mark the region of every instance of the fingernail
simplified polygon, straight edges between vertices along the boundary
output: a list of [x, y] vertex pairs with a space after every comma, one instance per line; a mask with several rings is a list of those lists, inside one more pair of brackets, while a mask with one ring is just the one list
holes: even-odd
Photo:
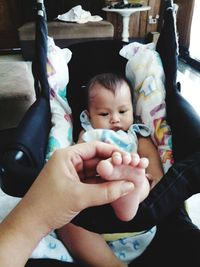
[[131, 192], [131, 190], [132, 192], [134, 188], [134, 184], [131, 182], [123, 182], [122, 187], [122, 191], [123, 195], [125, 195]]

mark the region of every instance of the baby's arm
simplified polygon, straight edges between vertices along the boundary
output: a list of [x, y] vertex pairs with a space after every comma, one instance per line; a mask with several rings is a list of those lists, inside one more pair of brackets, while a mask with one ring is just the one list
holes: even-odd
[[85, 266], [92, 267], [125, 267], [126, 265], [121, 262], [114, 254], [105, 241], [101, 235], [88, 231], [81, 227], [76, 226], [71, 223], [69, 223], [57, 231], [59, 237], [71, 254], [74, 259]]
[[82, 138], [83, 133], [84, 135], [84, 130], [82, 130], [79, 135], [77, 142], [78, 143], [83, 143], [84, 142]]
[[153, 143], [150, 138], [139, 138], [138, 149], [138, 153], [141, 157], [145, 157], [149, 159], [149, 164], [147, 168], [147, 171], [149, 179], [151, 179], [151, 188], [153, 188], [160, 180], [163, 176], [163, 172], [162, 165], [157, 149]]

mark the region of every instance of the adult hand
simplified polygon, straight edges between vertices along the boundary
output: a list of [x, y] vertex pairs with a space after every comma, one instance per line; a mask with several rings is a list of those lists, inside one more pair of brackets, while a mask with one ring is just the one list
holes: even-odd
[[133, 183], [122, 181], [115, 181], [97, 184], [96, 178], [92, 179], [94, 184], [86, 184], [87, 180], [85, 177], [89, 176], [91, 181], [91, 177], [96, 174], [96, 165], [102, 159], [110, 157], [114, 151], [118, 151], [116, 147], [111, 145], [98, 142], [80, 144], [64, 149], [56, 151], [41, 172], [27, 193], [14, 210], [8, 216], [0, 226], [0, 266], [23, 266], [35, 247], [43, 236], [55, 229], [60, 227], [69, 222], [82, 210], [90, 206], [95, 206], [112, 202], [122, 196], [131, 192], [134, 188]]
[[[117, 147], [99, 142], [91, 142], [93, 143], [75, 145], [66, 149], [59, 150], [55, 152], [48, 163], [44, 168], [30, 190], [25, 197], [24, 201], [32, 203], [30, 208], [37, 208], [37, 217], [39, 213], [43, 221], [48, 222], [48, 231], [58, 228], [70, 221], [82, 210], [90, 206], [96, 206], [112, 202], [121, 196], [133, 190], [133, 184], [125, 181], [117, 181], [113, 182], [99, 183], [95, 176], [96, 174], [96, 164], [102, 159], [110, 157], [113, 152], [117, 150]], [[89, 183], [91, 184], [87, 184], [87, 178]]]

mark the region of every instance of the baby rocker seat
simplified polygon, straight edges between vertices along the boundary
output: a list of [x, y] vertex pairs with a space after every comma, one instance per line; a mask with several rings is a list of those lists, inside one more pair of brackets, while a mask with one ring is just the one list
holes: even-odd
[[[69, 47], [73, 57], [67, 59], [69, 71], [69, 82], [66, 87], [55, 97], [56, 90], [52, 90], [52, 86], [53, 82], [50, 77], [50, 73], [56, 72], [53, 65], [53, 60], [47, 59], [47, 31], [43, 4], [38, 1], [37, 7], [38, 13], [36, 27], [36, 56], [33, 65], [33, 72], [35, 83], [36, 100], [25, 115], [18, 127], [14, 129], [1, 132], [0, 160], [1, 170], [0, 169], [1, 186], [3, 191], [12, 196], [22, 197], [29, 188], [46, 162], [49, 142], [56, 139], [51, 139], [55, 123], [52, 111], [52, 99], [59, 101], [67, 100], [65, 118], [68, 122], [69, 144], [72, 144], [77, 139], [80, 128], [79, 116], [85, 105], [83, 101], [84, 97], [82, 87], [85, 86], [88, 80], [95, 75], [104, 72], [113, 72], [127, 75], [128, 57], [122, 57], [119, 53], [123, 47], [123, 43], [118, 40], [101, 40], [82, 43], [74, 44]], [[187, 114], [189, 109], [191, 116], [190, 124], [200, 120], [189, 104], [182, 97], [178, 91], [178, 87], [176, 83], [177, 61], [177, 44], [175, 23], [172, 8], [172, 1], [165, 0], [165, 14], [163, 27], [157, 45], [156, 50], [160, 55], [165, 75], [166, 98], [161, 94], [160, 110], [162, 110], [166, 99], [167, 115], [166, 119], [172, 128], [173, 154], [175, 162], [181, 160], [187, 155], [198, 150], [199, 138], [200, 134], [199, 130], [193, 133], [193, 137], [191, 141], [191, 133], [184, 129], [188, 122], [188, 118], [186, 116], [184, 125], [173, 122], [172, 118], [175, 111], [177, 116], [183, 113]], [[158, 124], [153, 136], [153, 141], [159, 145], [167, 140], [170, 147], [170, 138], [164, 138], [168, 136], [163, 134], [161, 139], [159, 139], [160, 129], [164, 126], [168, 134], [170, 130], [166, 124], [165, 116]], [[26, 266], [77, 266], [72, 263], [64, 263], [54, 260], [45, 261], [39, 260], [30, 260]], [[184, 149], [181, 144], [186, 137], [188, 141]], [[72, 127], [71, 114], [73, 114], [73, 129]], [[69, 132], [73, 130], [73, 139]], [[182, 134], [183, 127], [185, 133], [184, 138]], [[68, 73], [66, 69], [66, 77], [68, 77]], [[166, 159], [173, 160], [170, 157]]]
[[[35, 83], [36, 101], [30, 108], [17, 128], [1, 132], [2, 137], [0, 149], [2, 166], [1, 170], [2, 184], [2, 189], [14, 196], [23, 196], [30, 186], [45, 163], [46, 149], [51, 128], [51, 114], [48, 79], [46, 74], [47, 34], [47, 24], [43, 18], [38, 14], [36, 24], [36, 56], [33, 62], [33, 72]], [[68, 64], [69, 72], [69, 82], [67, 86], [67, 97], [73, 116], [73, 134], [75, 142], [80, 129], [79, 115], [84, 106], [81, 87], [84, 86], [91, 77], [99, 73], [106, 72], [114, 72], [126, 75], [125, 74], [127, 59], [119, 55], [119, 52], [123, 46], [122, 42], [118, 40], [100, 40], [74, 44], [69, 47], [72, 53], [72, 57]], [[177, 68], [176, 55], [176, 46], [175, 37], [174, 22], [169, 23], [166, 17], [157, 47], [162, 60], [166, 78], [166, 87], [172, 87], [176, 82], [176, 72]], [[38, 10], [43, 5], [38, 3]], [[171, 5], [169, 0], [166, 5]]]

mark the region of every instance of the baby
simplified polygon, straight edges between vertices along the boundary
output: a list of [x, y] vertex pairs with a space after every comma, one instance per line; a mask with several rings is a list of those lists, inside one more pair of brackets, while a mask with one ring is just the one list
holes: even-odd
[[[86, 89], [87, 109], [83, 112], [82, 112], [80, 117], [83, 130], [80, 134], [78, 142], [87, 142], [97, 140], [117, 145], [118, 147], [127, 152], [132, 153], [132, 155], [127, 153], [126, 158], [126, 162], [122, 162], [116, 158], [112, 159], [112, 161], [107, 161], [106, 165], [110, 170], [110, 174], [109, 176], [106, 169], [106, 175], [101, 171], [100, 175], [109, 180], [112, 179], [119, 179], [116, 175], [112, 175], [112, 163], [114, 163], [115, 167], [123, 163], [126, 165], [137, 160], [137, 156], [135, 153], [137, 152], [138, 142], [137, 134], [144, 136], [150, 135], [150, 131], [149, 128], [141, 124], [133, 124], [134, 119], [133, 116], [132, 93], [128, 83], [123, 77], [110, 73], [106, 73], [94, 77], [89, 83]], [[149, 189], [149, 182], [145, 175], [145, 170], [140, 171], [139, 179], [135, 177], [135, 171], [127, 178], [135, 183], [135, 188], [134, 193], [115, 201], [112, 205], [118, 218], [124, 221], [127, 221], [132, 219], [136, 213], [139, 203], [148, 195]], [[121, 166], [116, 169], [122, 169]], [[96, 171], [100, 171], [98, 167]]]
[[[111, 204], [118, 218], [125, 221], [131, 220], [135, 216], [140, 202], [144, 200], [147, 196], [151, 187], [159, 181], [163, 174], [159, 156], [155, 147], [148, 136], [150, 133], [148, 127], [142, 124], [133, 124], [134, 122], [132, 99], [132, 93], [128, 82], [122, 77], [118, 75], [110, 73], [106, 73], [95, 76], [90, 82], [87, 87], [87, 109], [81, 115], [81, 122], [83, 130], [80, 134], [78, 142], [87, 142], [97, 140], [114, 144], [125, 152], [115, 152], [110, 159], [101, 161], [97, 166], [97, 173], [102, 178], [108, 180], [129, 180], [134, 183], [135, 189], [132, 193], [119, 199]], [[117, 259], [104, 240], [101, 236], [83, 229], [72, 224], [69, 224], [58, 231], [60, 237], [74, 257], [83, 263], [87, 266], [105, 266], [109, 267], [114, 266], [126, 266], [122, 262]]]

